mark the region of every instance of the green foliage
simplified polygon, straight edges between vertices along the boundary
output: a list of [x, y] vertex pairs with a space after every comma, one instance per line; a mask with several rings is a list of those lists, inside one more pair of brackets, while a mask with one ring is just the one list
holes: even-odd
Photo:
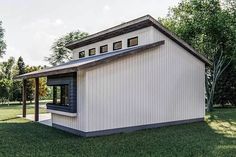
[[222, 9], [221, 5], [219, 0], [207, 0], [203, 1], [195, 0], [183, 0], [178, 6], [171, 9], [169, 14], [167, 18], [161, 19], [162, 23], [191, 45], [198, 51], [207, 56], [208, 59], [212, 60], [216, 53], [220, 54], [223, 49], [224, 54], [229, 56], [233, 54], [236, 50], [235, 49], [236, 46], [235, 31], [233, 27], [233, 23], [236, 20], [230, 15], [229, 11]]
[[[47, 96], [48, 92], [49, 91], [46, 83], [47, 83], [47, 79], [45, 78], [40, 78], [39, 81], [39, 94], [40, 98], [43, 98]], [[31, 93], [30, 92], [33, 94], [28, 94], [29, 96], [28, 95], [28, 100], [33, 100], [34, 98], [35, 84], [35, 80], [33, 79], [28, 79], [27, 82], [27, 89], [26, 87], [27, 93]], [[41, 66], [26, 66], [26, 71], [27, 73], [35, 71], [41, 70], [44, 68]]]
[[17, 101], [21, 102], [22, 100], [22, 81], [17, 80], [13, 80], [12, 91], [12, 96], [11, 101]]
[[14, 57], [10, 57], [6, 62], [2, 62], [0, 66], [0, 71], [1, 71], [0, 75], [0, 79], [3, 78], [12, 79], [13, 75], [12, 76], [13, 65], [15, 64], [15, 60]]
[[[226, 77], [224, 72], [229, 64], [236, 52], [236, 22], [235, 1], [231, 0], [223, 1], [226, 3], [221, 3], [222, 1], [218, 0], [206, 0], [202, 1], [196, 0], [183, 0], [178, 6], [171, 8], [168, 17], [160, 20], [167, 28], [176, 33], [179, 37], [186, 41], [192, 46], [199, 52], [203, 54], [212, 61], [214, 66], [207, 70], [207, 82], [206, 86], [208, 98], [207, 100], [209, 109], [213, 105], [213, 101], [215, 90], [218, 90], [217, 86], [219, 86], [218, 81], [220, 77], [227, 79], [236, 80], [235, 76], [229, 75], [233, 78], [224, 78]], [[221, 96], [226, 94], [221, 92]]]
[[223, 74], [219, 79], [218, 84], [216, 87], [216, 91], [214, 99], [214, 102], [217, 104], [223, 104], [221, 105], [229, 104], [236, 105], [236, 67], [233, 65], [236, 65], [232, 61], [229, 66], [227, 68]]
[[65, 62], [71, 59], [71, 51], [65, 47], [66, 45], [67, 44], [76, 41], [85, 37], [89, 34], [84, 32], [78, 31], [73, 31], [75, 32], [71, 32], [60, 38], [55, 42], [53, 43], [52, 48], [51, 47], [52, 52], [49, 57], [44, 58], [50, 63], [50, 64], [54, 66]]
[[12, 85], [12, 80], [11, 80], [4, 78], [5, 79], [0, 79], [0, 99], [2, 103], [3, 103], [8, 100], [9, 100], [10, 95], [10, 91], [12, 88], [11, 89]]
[[0, 98], [2, 103], [6, 101], [9, 101], [12, 97], [12, 93], [14, 89], [13, 88], [13, 83], [12, 76], [13, 78], [12, 71], [15, 61], [14, 57], [10, 57], [6, 62], [2, 62], [0, 65], [0, 73], [1, 71], [0, 76]]
[[[0, 65], [0, 87], [1, 85], [0, 94], [0, 98], [2, 101], [22, 101], [22, 89], [23, 85], [21, 80], [13, 80], [13, 77], [19, 75], [29, 72], [36, 71], [36, 70], [40, 70], [44, 67], [38, 66], [25, 66], [25, 64], [22, 57], [19, 57], [19, 58], [16, 64], [15, 65], [15, 60], [12, 56], [6, 62], [2, 62]], [[27, 100], [31, 102], [34, 98], [34, 96], [35, 86], [34, 79], [28, 79], [27, 78], [26, 83]], [[39, 85], [39, 94], [40, 98], [44, 98], [47, 96], [48, 90], [47, 86], [46, 85], [46, 78], [40, 78]]]
[[25, 72], [25, 64], [22, 57], [20, 56], [17, 62], [18, 71], [18, 75], [24, 74]]
[[[22, 81], [18, 80], [13, 80], [13, 84], [12, 99], [10, 100], [15, 101], [20, 101], [21, 103], [22, 99], [22, 88], [23, 86]], [[14, 70], [15, 73], [13, 73], [13, 77], [14, 76], [20, 75], [25, 73], [25, 65], [22, 57], [20, 56], [17, 61], [16, 66], [14, 68], [15, 72]]]
[[4, 29], [2, 27], [2, 21], [0, 21], [0, 58], [3, 57], [4, 53], [5, 55], [6, 44], [4, 40], [3, 41], [4, 35]]

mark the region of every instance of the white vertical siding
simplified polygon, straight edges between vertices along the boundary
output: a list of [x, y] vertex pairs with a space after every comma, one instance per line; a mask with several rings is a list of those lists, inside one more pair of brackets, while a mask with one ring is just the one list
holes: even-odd
[[205, 112], [204, 107], [204, 79], [205, 65], [174, 42], [152, 27], [143, 29], [110, 39], [99, 42], [74, 50], [74, 58], [77, 58], [77, 53], [84, 49], [88, 50], [89, 48], [98, 47], [102, 45], [108, 44], [110, 52], [112, 49], [112, 43], [121, 39], [125, 45], [127, 42], [127, 38], [139, 36], [139, 45], [151, 43], [165, 39], [165, 45], [147, 51], [139, 54], [130, 56], [83, 71], [78, 72], [77, 77], [78, 81], [77, 98], [78, 116], [73, 118], [60, 115], [52, 114], [53, 123], [76, 129], [83, 131], [93, 131], [117, 128], [141, 125], [182, 120], [204, 117]]
[[160, 33], [153, 30], [153, 39], [157, 40], [166, 40], [165, 45], [147, 51], [147, 52], [131, 56], [109, 63], [101, 65], [95, 68], [89, 69], [86, 73], [86, 103], [88, 107], [87, 115], [88, 121], [88, 131], [94, 131], [108, 129], [141, 125], [189, 119], [204, 117], [204, 74], [205, 68], [204, 64], [175, 43]]

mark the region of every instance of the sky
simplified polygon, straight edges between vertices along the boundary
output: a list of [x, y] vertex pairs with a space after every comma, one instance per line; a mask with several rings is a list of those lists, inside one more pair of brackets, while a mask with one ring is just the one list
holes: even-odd
[[5, 60], [11, 56], [15, 57], [16, 59], [20, 56], [22, 56], [26, 64], [31, 65], [48, 65], [44, 58], [50, 55], [52, 43], [62, 36], [72, 31], [78, 30], [92, 34], [133, 19], [149, 14], [155, 18], [167, 16], [168, 8], [177, 5], [181, 0], [98, 0], [31, 0], [0, 0], [0, 19], [3, 23], [3, 27], [5, 30], [5, 39], [7, 46], [6, 55], [0, 61]]

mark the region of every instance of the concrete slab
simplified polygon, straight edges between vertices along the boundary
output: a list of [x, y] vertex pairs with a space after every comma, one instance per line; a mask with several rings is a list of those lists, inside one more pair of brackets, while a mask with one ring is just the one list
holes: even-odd
[[[45, 125], [50, 126], [52, 126], [51, 115], [51, 113], [45, 113], [43, 114], [39, 114], [39, 121], [38, 122]], [[34, 121], [34, 114], [27, 114], [26, 117], [26, 119], [33, 121]], [[22, 115], [18, 115], [18, 117], [22, 117]]]

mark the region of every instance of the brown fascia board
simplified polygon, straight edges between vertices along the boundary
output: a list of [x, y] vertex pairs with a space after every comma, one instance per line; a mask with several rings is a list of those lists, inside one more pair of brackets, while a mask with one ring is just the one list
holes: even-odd
[[[103, 31], [89, 36], [82, 39], [76, 42], [71, 43], [66, 45], [66, 49], [67, 48], [71, 50], [75, 49], [79, 47], [86, 46], [86, 45], [98, 42], [104, 40], [114, 37], [131, 32], [133, 32], [133, 31], [148, 27], [148, 26], [152, 26], [152, 25], [151, 21], [147, 19], [148, 20], [144, 20], [138, 23], [131, 24], [125, 27], [117, 28], [116, 27], [114, 28]], [[120, 27], [119, 25], [118, 27]]]
[[86, 37], [80, 40], [66, 45], [66, 47], [72, 50], [83, 46], [101, 41], [107, 39], [124, 34], [134, 31], [151, 26], [152, 26], [161, 32], [172, 40], [178, 44], [197, 58], [206, 64], [206, 65], [211, 66], [212, 64], [206, 57], [199, 53], [195, 50], [188, 44], [173, 33], [167, 29], [160, 23], [151, 16], [150, 15], [146, 15], [137, 19], [124, 23], [106, 30], [97, 33]]

